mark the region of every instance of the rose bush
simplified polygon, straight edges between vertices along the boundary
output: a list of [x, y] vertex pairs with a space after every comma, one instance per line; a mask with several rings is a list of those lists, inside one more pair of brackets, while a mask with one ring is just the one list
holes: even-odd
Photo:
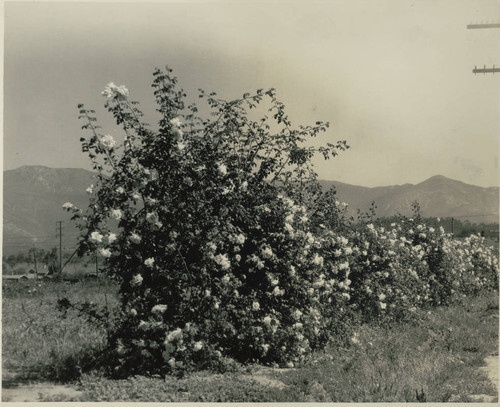
[[[213, 114], [211, 119], [198, 118], [196, 106], [184, 107], [184, 94], [168, 71], [155, 70], [153, 88], [161, 117], [156, 131], [141, 121], [143, 116], [136, 103], [128, 101], [129, 93], [125, 87], [108, 84], [104, 92], [107, 108], [125, 132], [123, 144], [99, 132], [93, 112], [80, 105], [80, 113], [92, 135], [89, 139], [81, 138], [83, 150], [88, 153], [97, 174], [97, 183], [87, 190], [91, 195], [89, 210], [85, 213], [72, 206], [66, 207], [81, 224], [81, 252], [98, 250], [105, 259], [109, 274], [120, 279], [123, 317], [115, 324], [112, 342], [116, 375], [125, 375], [139, 372], [162, 373], [204, 367], [226, 355], [241, 361], [255, 361], [291, 365], [328, 341], [346, 300], [330, 282], [320, 255], [322, 238], [315, 233], [321, 229], [312, 211], [322, 205], [323, 194], [315, 180], [311, 159], [316, 151], [328, 158], [347, 148], [345, 141], [317, 149], [303, 146], [305, 141], [325, 130], [328, 125], [320, 122], [312, 126], [293, 128], [273, 90], [246, 94], [239, 100], [227, 102], [201, 91], [200, 96], [208, 102]], [[260, 110], [265, 103], [266, 115], [256, 121], [249, 118], [248, 109]]]

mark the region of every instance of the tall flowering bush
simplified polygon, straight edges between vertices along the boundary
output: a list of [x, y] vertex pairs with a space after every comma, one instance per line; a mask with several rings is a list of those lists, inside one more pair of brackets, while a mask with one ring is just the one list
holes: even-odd
[[[88, 154], [97, 173], [96, 185], [89, 186], [90, 206], [85, 212], [71, 205], [66, 207], [79, 222], [82, 233], [80, 252], [97, 251], [105, 259], [108, 272], [121, 282], [122, 315], [113, 328], [111, 357], [115, 374], [166, 373], [208, 366], [227, 356], [243, 361], [257, 361], [291, 366], [316, 348], [325, 346], [348, 301], [335, 281], [340, 277], [322, 259], [324, 227], [319, 223], [317, 213], [326, 198], [315, 181], [310, 158], [317, 152], [328, 158], [347, 148], [345, 141], [319, 148], [305, 147], [302, 143], [328, 128], [328, 124], [318, 122], [311, 126], [293, 127], [273, 89], [244, 95], [241, 99], [228, 102], [200, 91], [200, 98], [206, 100], [211, 110], [210, 118], [199, 118], [195, 104], [186, 107], [183, 94], [170, 70], [154, 72], [153, 86], [160, 119], [155, 130], [146, 124], [136, 102], [129, 101], [129, 91], [123, 86], [108, 84], [103, 92], [106, 107], [123, 129], [124, 139], [120, 142], [108, 134], [102, 134], [92, 111], [79, 104], [80, 114], [92, 136], [81, 139], [83, 150]], [[251, 120], [250, 109], [265, 112], [259, 120]], [[342, 215], [332, 210], [329, 223]]]

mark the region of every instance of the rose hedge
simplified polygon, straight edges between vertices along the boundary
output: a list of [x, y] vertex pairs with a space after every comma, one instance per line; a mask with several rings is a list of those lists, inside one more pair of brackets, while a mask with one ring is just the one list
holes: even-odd
[[[80, 113], [92, 135], [81, 139], [83, 151], [88, 153], [97, 174], [97, 183], [88, 188], [91, 203], [85, 212], [68, 203], [64, 205], [81, 227], [80, 253], [97, 250], [106, 261], [107, 273], [119, 281], [123, 312], [112, 326], [110, 364], [114, 375], [173, 373], [224, 365], [228, 357], [241, 361], [292, 366], [328, 343], [344, 343], [350, 337], [353, 318], [398, 318], [410, 316], [417, 307], [445, 303], [497, 284], [498, 262], [476, 236], [460, 243], [418, 221], [408, 220], [387, 230], [370, 225], [356, 226], [345, 217], [346, 206], [335, 200], [334, 191], [322, 192], [310, 161], [316, 151], [328, 158], [347, 148], [344, 141], [322, 148], [303, 147], [305, 142], [327, 128], [327, 124], [293, 127], [273, 89], [227, 102], [200, 91], [200, 97], [207, 101], [212, 113], [210, 119], [198, 118], [196, 105], [184, 106], [184, 94], [169, 71], [155, 70], [153, 88], [161, 118], [155, 131], [145, 123], [136, 102], [130, 102], [127, 88], [110, 83], [105, 87], [106, 106], [124, 131], [123, 143], [101, 133], [92, 112], [80, 104]], [[261, 112], [261, 120], [250, 119], [251, 110]]]

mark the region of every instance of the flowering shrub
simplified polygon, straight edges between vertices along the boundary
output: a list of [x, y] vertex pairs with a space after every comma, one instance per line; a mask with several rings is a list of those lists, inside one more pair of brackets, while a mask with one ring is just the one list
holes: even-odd
[[[185, 107], [182, 92], [169, 71], [155, 70], [153, 88], [161, 117], [157, 130], [151, 130], [142, 120], [142, 114], [124, 86], [107, 85], [103, 93], [107, 108], [125, 132], [123, 143], [100, 133], [92, 111], [79, 106], [81, 115], [92, 134], [89, 139], [81, 139], [84, 152], [88, 153], [97, 174], [97, 183], [86, 190], [91, 195], [89, 210], [85, 213], [70, 205], [65, 206], [79, 222], [82, 231], [81, 252], [97, 250], [106, 261], [108, 272], [121, 281], [122, 316], [115, 326], [112, 340], [116, 375], [138, 372], [173, 372], [206, 366], [228, 355], [241, 361], [257, 361], [290, 366], [329, 340], [346, 299], [330, 280], [320, 253], [322, 237], [312, 233], [321, 229], [312, 211], [325, 199], [315, 179], [310, 160], [317, 150], [327, 158], [348, 147], [342, 142], [317, 149], [303, 146], [303, 142], [325, 130], [328, 124], [319, 123], [294, 129], [273, 89], [244, 95], [238, 100], [227, 102], [199, 91], [214, 113], [211, 119], [198, 118], [196, 106]], [[256, 121], [250, 120], [247, 110], [264, 106], [271, 115]]]
[[[81, 227], [80, 252], [97, 251], [104, 259], [109, 274], [120, 281], [121, 315], [114, 325], [111, 338], [113, 374], [120, 376], [139, 373], [177, 373], [209, 366], [223, 366], [228, 359], [291, 366], [332, 341], [349, 339], [352, 318], [401, 318], [414, 312], [416, 307], [446, 303], [497, 283], [498, 263], [475, 236], [461, 243], [417, 220], [403, 220], [389, 230], [369, 224], [355, 228], [346, 218], [346, 205], [335, 200], [334, 191], [322, 192], [310, 161], [316, 151], [328, 158], [347, 148], [344, 141], [316, 149], [302, 143], [328, 127], [323, 123], [293, 128], [273, 89], [244, 95], [241, 99], [227, 102], [199, 91], [213, 112], [210, 119], [198, 118], [196, 105], [184, 106], [184, 94], [169, 71], [155, 70], [153, 86], [161, 120], [154, 131], [144, 121], [136, 102], [130, 101], [127, 88], [109, 83], [103, 93], [107, 108], [124, 131], [123, 143], [101, 133], [92, 112], [80, 104], [80, 114], [92, 136], [81, 139], [83, 151], [87, 152], [97, 173], [97, 184], [89, 186], [90, 206], [85, 212], [68, 202], [64, 205]], [[251, 120], [248, 110], [267, 109], [260, 120]]]
[[402, 217], [399, 223], [391, 223], [391, 229], [377, 227], [372, 224], [364, 225], [354, 233], [354, 250], [357, 256], [353, 260], [351, 305], [360, 311], [366, 319], [381, 318], [399, 319], [410, 317], [420, 307], [432, 306], [460, 301], [468, 295], [475, 294], [484, 289], [493, 289], [498, 287], [498, 261], [491, 249], [484, 244], [484, 239], [474, 234], [463, 241], [456, 240], [441, 227], [437, 228], [426, 224], [420, 217], [408, 219]]

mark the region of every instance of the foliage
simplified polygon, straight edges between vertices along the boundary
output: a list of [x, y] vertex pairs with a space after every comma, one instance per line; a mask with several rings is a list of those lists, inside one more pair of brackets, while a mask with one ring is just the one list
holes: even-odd
[[191, 370], [220, 366], [226, 356], [245, 363], [255, 362], [290, 367], [305, 360], [313, 352], [329, 344], [344, 345], [352, 333], [353, 321], [360, 319], [390, 322], [414, 318], [419, 308], [452, 303], [485, 288], [495, 288], [498, 283], [498, 262], [479, 236], [473, 236], [460, 243], [443, 231], [425, 223], [415, 202], [413, 219], [401, 218], [386, 228], [372, 224], [375, 206], [355, 225], [346, 218], [346, 205], [336, 201], [334, 191], [322, 192], [310, 162], [316, 151], [328, 158], [347, 148], [344, 141], [318, 148], [308, 147], [305, 143], [327, 129], [328, 124], [293, 127], [273, 89], [244, 95], [241, 99], [228, 102], [199, 91], [211, 110], [211, 118], [198, 118], [196, 105], [185, 106], [183, 92], [168, 69], [154, 71], [153, 89], [161, 118], [155, 131], [146, 124], [136, 102], [129, 101], [127, 88], [109, 83], [103, 92], [107, 107], [126, 134], [120, 144], [111, 136], [101, 134], [92, 110], [79, 106], [85, 129], [92, 131], [89, 139], [81, 138], [83, 151], [87, 152], [98, 175], [98, 184], [88, 188], [91, 203], [86, 213], [68, 202], [64, 206], [79, 223], [81, 231], [80, 253], [98, 251], [105, 260], [108, 274], [120, 282], [121, 314], [113, 326], [110, 340], [112, 373], [117, 376], [140, 374], [183, 374]]

